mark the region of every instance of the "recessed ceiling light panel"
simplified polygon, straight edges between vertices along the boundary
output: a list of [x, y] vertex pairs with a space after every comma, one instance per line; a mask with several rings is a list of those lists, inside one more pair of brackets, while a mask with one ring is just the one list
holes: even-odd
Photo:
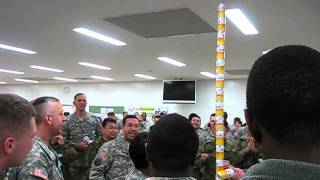
[[116, 46], [123, 46], [127, 44], [123, 42], [118, 40], [104, 35], [93, 31], [85, 28], [74, 28], [73, 31], [74, 31], [81, 34], [97, 39], [108, 43]]
[[0, 44], [0, 48], [4, 49], [18, 52], [28, 54], [36, 54], [37, 52], [25, 49], [12, 46], [11, 46], [4, 44]]

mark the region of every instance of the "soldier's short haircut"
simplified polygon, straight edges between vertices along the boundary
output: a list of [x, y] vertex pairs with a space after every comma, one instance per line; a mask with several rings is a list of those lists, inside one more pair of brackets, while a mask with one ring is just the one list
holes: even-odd
[[36, 116], [36, 113], [34, 108], [30, 102], [29, 102], [25, 99], [19, 96], [12, 94], [0, 94], [0, 141], [6, 136], [6, 132], [11, 132], [9, 133], [17, 132], [17, 136], [21, 135], [24, 130], [29, 128], [31, 124], [31, 118]]
[[194, 130], [189, 120], [185, 117], [175, 113], [166, 115], [160, 118], [159, 122], [154, 125], [150, 132], [149, 137], [147, 148], [148, 156], [149, 161], [150, 161], [155, 169], [165, 171], [181, 171], [186, 170], [189, 166], [193, 166], [198, 148], [199, 142], [198, 136]]
[[145, 146], [148, 140], [148, 133], [146, 132], [141, 132], [143, 133], [139, 133], [132, 141], [129, 146], [129, 154], [134, 164], [135, 168], [141, 171], [142, 170], [148, 168], [149, 165], [146, 159], [146, 153]]
[[109, 123], [113, 123], [117, 124], [116, 120], [115, 120], [111, 118], [108, 118], [108, 117], [104, 119], [102, 123], [102, 127], [105, 128], [105, 126]]
[[[313, 49], [305, 46], [297, 45], [290, 45], [276, 48], [259, 58], [254, 64], [248, 78], [246, 95], [248, 112], [251, 114], [251, 118], [271, 136], [277, 142], [285, 147], [297, 149], [305, 152], [310, 148], [320, 146], [320, 121], [319, 117], [320, 103], [320, 53]], [[257, 142], [261, 140], [261, 135], [256, 137]]]
[[237, 122], [242, 125], [243, 124], [240, 118], [239, 117], [235, 117], [234, 120], [234, 126], [236, 122]]
[[81, 95], [85, 96], [85, 94], [83, 93], [78, 93], [74, 95], [74, 100], [79, 96], [83, 96]]
[[37, 125], [41, 123], [43, 120], [45, 115], [48, 113], [50, 113], [52, 112], [48, 112], [48, 110], [46, 104], [49, 102], [59, 102], [59, 99], [58, 99], [54, 97], [46, 96], [42, 96], [44, 97], [40, 97], [34, 100], [32, 104], [34, 106], [37, 115], [35, 120]]
[[113, 112], [109, 112], [108, 111], [107, 116], [115, 116], [115, 113]]
[[139, 120], [138, 119], [135, 115], [129, 115], [125, 117], [122, 122], [124, 127], [127, 121], [127, 119], [132, 118]]
[[188, 119], [190, 121], [193, 119], [191, 118], [198, 117], [200, 119], [201, 119], [200, 116], [195, 113], [190, 113]]

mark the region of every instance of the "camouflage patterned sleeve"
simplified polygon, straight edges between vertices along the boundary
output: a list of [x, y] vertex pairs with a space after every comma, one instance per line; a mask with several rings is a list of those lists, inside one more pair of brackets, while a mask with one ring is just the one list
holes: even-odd
[[96, 118], [96, 126], [95, 130], [96, 134], [96, 137], [100, 137], [102, 133], [102, 122], [98, 119], [100, 118]]
[[245, 152], [243, 150], [246, 146], [246, 141], [242, 140], [234, 141], [236, 140], [228, 140], [226, 141], [225, 150], [226, 151], [225, 155], [226, 160], [229, 160], [232, 165], [237, 166], [244, 158]]
[[49, 176], [48, 171], [47, 171], [49, 168], [43, 159], [35, 157], [31, 161], [32, 157], [31, 157], [20, 167], [19, 168], [19, 173], [16, 174], [17, 179], [30, 180], [37, 180], [42, 179], [47, 180]]
[[70, 132], [68, 124], [68, 122], [66, 122], [63, 126], [63, 130], [62, 134], [65, 140], [70, 140]]
[[108, 144], [104, 144], [100, 149], [92, 163], [91, 168], [89, 174], [89, 179], [92, 180], [104, 180], [105, 178], [106, 173], [107, 173], [112, 165], [113, 161], [113, 157], [111, 153], [110, 146], [109, 148]]
[[102, 143], [98, 140], [101, 140], [98, 138], [97, 140], [89, 144], [88, 148], [87, 149], [86, 156], [86, 160], [88, 164], [88, 166], [90, 166], [95, 158], [99, 150], [99, 148], [104, 144], [100, 144]]

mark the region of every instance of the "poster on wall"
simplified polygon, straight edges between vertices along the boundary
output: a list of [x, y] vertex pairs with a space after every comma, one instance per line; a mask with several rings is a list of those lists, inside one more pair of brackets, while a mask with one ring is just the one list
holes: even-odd
[[151, 120], [153, 115], [156, 113], [164, 112], [168, 112], [168, 107], [140, 107], [130, 106], [126, 106], [124, 110], [128, 112], [128, 114], [132, 115], [137, 112], [141, 115], [142, 111], [143, 112], [147, 113], [147, 119]]
[[125, 108], [123, 107], [125, 106], [89, 106], [89, 112], [90, 112], [99, 117], [102, 119], [106, 118], [108, 113], [110, 112], [114, 112], [115, 114], [118, 118], [122, 118], [122, 113], [123, 113]]

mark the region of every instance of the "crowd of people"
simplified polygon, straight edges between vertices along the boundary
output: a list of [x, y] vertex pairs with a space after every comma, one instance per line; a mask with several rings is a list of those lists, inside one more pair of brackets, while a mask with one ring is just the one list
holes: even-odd
[[[216, 171], [216, 117], [214, 113], [209, 116], [209, 123], [201, 129], [201, 117], [192, 111], [188, 118], [176, 113], [155, 113], [152, 117], [152, 121], [147, 119], [147, 113], [136, 113], [132, 116], [123, 111], [123, 118], [119, 120], [113, 112], [108, 113], [108, 117], [102, 120], [98, 117], [86, 111], [87, 101], [86, 95], [78, 92], [74, 97], [75, 112], [71, 114], [65, 114], [59, 99], [48, 96], [40, 97], [30, 102], [20, 96], [12, 94], [0, 94], [0, 179], [19, 180], [19, 179], [80, 180], [94, 179], [101, 180], [195, 180], [210, 180], [218, 177]], [[224, 137], [225, 167], [232, 170], [231, 179], [283, 180], [288, 179], [296, 180], [304, 179], [313, 180], [320, 179], [320, 144], [319, 137], [320, 122], [317, 113], [320, 108], [320, 52], [308, 47], [297, 45], [277, 47], [259, 58], [253, 66], [248, 78], [246, 98], [247, 107], [245, 111], [246, 123], [242, 122], [240, 118], [235, 116], [232, 127], [228, 123], [228, 114], [224, 111]]]

